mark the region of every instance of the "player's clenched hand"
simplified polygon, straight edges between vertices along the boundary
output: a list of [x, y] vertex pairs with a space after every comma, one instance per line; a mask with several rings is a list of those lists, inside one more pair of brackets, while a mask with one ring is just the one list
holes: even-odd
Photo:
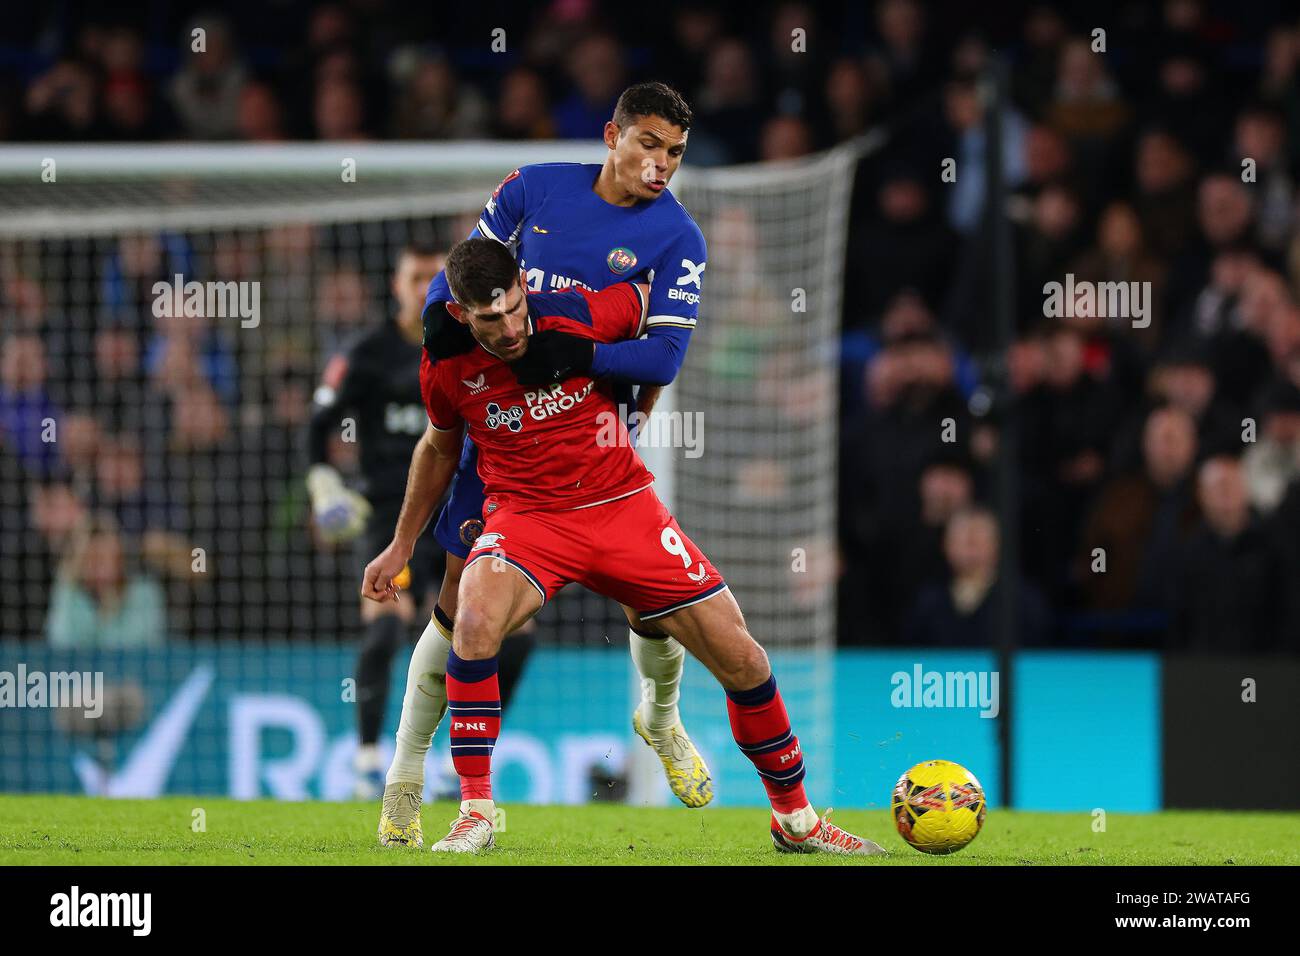
[[521, 385], [543, 385], [562, 381], [569, 377], [590, 372], [594, 356], [594, 343], [590, 340], [554, 329], [540, 331], [529, 336], [527, 348], [524, 355], [508, 364]]
[[405, 568], [410, 552], [393, 542], [365, 567], [361, 592], [362, 597], [380, 603], [398, 599], [400, 590], [393, 582]]

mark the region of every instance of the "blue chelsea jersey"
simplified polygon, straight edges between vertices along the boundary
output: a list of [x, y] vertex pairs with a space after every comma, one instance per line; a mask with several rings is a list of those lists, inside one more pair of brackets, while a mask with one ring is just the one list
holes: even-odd
[[[550, 291], [576, 285], [597, 291], [617, 282], [639, 279], [652, 282], [646, 329], [657, 327], [693, 329], [697, 320], [706, 263], [706, 246], [699, 227], [667, 188], [657, 199], [625, 207], [608, 204], [592, 190], [602, 166], [594, 164], [554, 163], [525, 166], [507, 176], [487, 201], [473, 235], [494, 238], [510, 247], [526, 276], [529, 291]], [[431, 283], [425, 304], [451, 299], [444, 275], [440, 273]]]

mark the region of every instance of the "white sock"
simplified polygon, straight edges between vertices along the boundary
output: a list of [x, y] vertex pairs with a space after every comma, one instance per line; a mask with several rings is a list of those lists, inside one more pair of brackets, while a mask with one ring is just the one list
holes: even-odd
[[407, 685], [396, 740], [395, 752], [385, 783], [408, 782], [423, 786], [425, 773], [425, 759], [435, 732], [447, 708], [446, 685], [446, 669], [451, 646], [451, 635], [435, 618], [431, 619], [414, 648], [408, 671]]
[[773, 811], [778, 823], [785, 832], [796, 839], [802, 839], [815, 828], [819, 820], [815, 810], [809, 804], [791, 813], [784, 813]]
[[642, 679], [643, 697], [640, 707], [642, 719], [646, 728], [652, 735], [665, 732], [678, 722], [679, 687], [683, 671], [685, 652], [683, 646], [673, 638], [646, 638], [631, 631], [630, 636], [631, 656]]

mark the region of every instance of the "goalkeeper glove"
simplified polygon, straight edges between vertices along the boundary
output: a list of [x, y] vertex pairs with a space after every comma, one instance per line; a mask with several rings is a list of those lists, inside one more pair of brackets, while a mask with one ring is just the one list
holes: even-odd
[[509, 364], [518, 382], [523, 385], [542, 385], [562, 381], [567, 378], [590, 372], [594, 357], [594, 346], [593, 341], [553, 329], [533, 333], [528, 340], [528, 346], [524, 355]]
[[468, 326], [460, 322], [447, 311], [445, 302], [432, 302], [423, 315], [423, 345], [432, 360], [451, 358], [465, 353], [473, 349], [475, 341]]
[[314, 521], [322, 537], [330, 543], [342, 543], [358, 536], [364, 529], [371, 512], [371, 506], [362, 495], [345, 487], [338, 472], [331, 465], [317, 464], [310, 469], [307, 476], [307, 485], [311, 500]]

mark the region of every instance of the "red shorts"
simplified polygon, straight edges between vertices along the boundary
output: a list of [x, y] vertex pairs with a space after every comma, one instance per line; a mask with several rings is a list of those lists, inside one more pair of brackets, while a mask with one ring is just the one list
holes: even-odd
[[[483, 558], [498, 558], [517, 568], [539, 591], [544, 603], [568, 583], [578, 583], [637, 611], [644, 620], [660, 617], [705, 599], [727, 588], [720, 574], [682, 530], [651, 487], [615, 501], [573, 510], [527, 510], [514, 512], [506, 504], [490, 514], [466, 561], [466, 567]], [[489, 497], [485, 515], [494, 501]]]

